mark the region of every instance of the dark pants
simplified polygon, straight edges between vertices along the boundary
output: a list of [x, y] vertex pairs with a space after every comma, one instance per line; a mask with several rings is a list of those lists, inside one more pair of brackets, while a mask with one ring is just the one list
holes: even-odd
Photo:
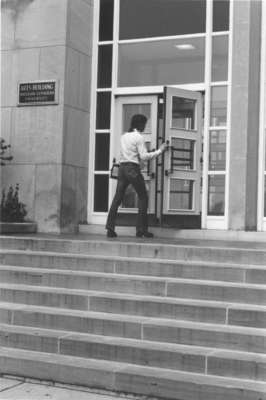
[[119, 207], [123, 199], [126, 189], [131, 183], [137, 193], [139, 202], [138, 201], [139, 210], [136, 223], [136, 231], [140, 231], [143, 232], [147, 231], [148, 227], [147, 209], [148, 205], [148, 198], [146, 189], [144, 179], [141, 173], [139, 165], [129, 162], [127, 163], [121, 163], [119, 168], [118, 175], [118, 181], [115, 195], [111, 206], [109, 211], [107, 220], [106, 225], [106, 229], [110, 229], [114, 230], [118, 207]]

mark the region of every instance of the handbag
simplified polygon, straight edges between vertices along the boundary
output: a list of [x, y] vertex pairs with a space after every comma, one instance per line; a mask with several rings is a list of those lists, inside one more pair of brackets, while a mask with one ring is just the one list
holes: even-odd
[[113, 179], [118, 179], [118, 173], [120, 165], [119, 163], [116, 163], [115, 157], [113, 160], [113, 164], [110, 172], [110, 178]]

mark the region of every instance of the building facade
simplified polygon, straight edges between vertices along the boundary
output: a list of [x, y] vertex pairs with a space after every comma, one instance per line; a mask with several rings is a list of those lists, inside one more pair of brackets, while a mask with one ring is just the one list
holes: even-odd
[[[18, 182], [22, 201], [27, 205], [28, 217], [36, 221], [41, 232], [67, 232], [76, 230], [80, 223], [105, 224], [107, 211], [115, 190], [116, 181], [110, 178], [110, 170], [119, 158], [119, 137], [128, 128], [132, 114], [141, 113], [149, 119], [144, 135], [148, 148], [153, 149], [166, 139], [171, 149], [164, 156], [146, 165], [143, 170], [149, 194], [149, 216], [151, 225], [163, 227], [266, 231], [265, 159], [266, 103], [266, 2], [262, 0], [48, 0], [2, 0], [2, 136], [11, 146], [14, 161], [1, 169], [1, 185], [5, 187]], [[21, 89], [30, 86], [54, 82], [58, 94], [54, 102], [22, 102]], [[137, 208], [136, 195], [129, 186], [119, 213], [119, 224], [132, 224]]]

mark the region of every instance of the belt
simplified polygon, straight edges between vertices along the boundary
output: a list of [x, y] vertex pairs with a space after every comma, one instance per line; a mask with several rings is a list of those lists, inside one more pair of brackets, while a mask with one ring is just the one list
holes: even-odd
[[123, 162], [119, 163], [122, 165], [126, 165], [139, 166], [139, 164], [132, 162]]

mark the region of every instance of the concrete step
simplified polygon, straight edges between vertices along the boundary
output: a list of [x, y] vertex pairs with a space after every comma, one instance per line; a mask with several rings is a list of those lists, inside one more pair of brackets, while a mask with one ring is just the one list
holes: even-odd
[[259, 353], [266, 353], [266, 337], [264, 329], [195, 322], [181, 321], [166, 319], [144, 317], [86, 311], [69, 310], [65, 309], [33, 306], [24, 306], [20, 304], [2, 303], [0, 309], [0, 315], [2, 323], [59, 330], [71, 331], [101, 335], [169, 343], [198, 346], [205, 346], [214, 348], [227, 349]]
[[[221, 302], [211, 302], [203, 300], [180, 299], [166, 298], [159, 298], [155, 296], [140, 296], [124, 294], [118, 294], [90, 291], [64, 290], [60, 289], [59, 291], [53, 288], [35, 288], [20, 285], [21, 295], [19, 299], [21, 304], [41, 305], [45, 305], [42, 294], [47, 290], [47, 298], [52, 301], [46, 306], [52, 306], [66, 308], [71, 308], [69, 299], [77, 294], [79, 297], [83, 294], [85, 298], [82, 304], [85, 310], [88, 310], [109, 313], [149, 316], [155, 317], [197, 321], [225, 324], [227, 323], [241, 325], [262, 328], [266, 326], [265, 317], [265, 312], [266, 308], [263, 306], [236, 304]], [[5, 290], [15, 291], [15, 301], [18, 296], [17, 289], [18, 285], [1, 285]], [[25, 291], [25, 299], [22, 298], [23, 291]], [[242, 318], [238, 318], [240, 313], [242, 313]], [[76, 300], [75, 303], [77, 309], [78, 302]], [[67, 303], [62, 303], [65, 298]], [[62, 293], [62, 299], [58, 295]], [[58, 305], [56, 305], [56, 299], [58, 299]]]
[[266, 382], [223, 377], [211, 376], [196, 373], [175, 371], [159, 368], [133, 365], [111, 361], [90, 359], [61, 355], [53, 355], [45, 353], [6, 348], [0, 348], [0, 372], [12, 375], [22, 375], [28, 377], [38, 378], [79, 385], [83, 385], [113, 390], [119, 392], [133, 392], [137, 394], [155, 396], [166, 399], [198, 400], [202, 399], [207, 400], [251, 400], [266, 399]]
[[209, 375], [228, 376], [243, 379], [266, 380], [266, 355], [258, 355], [260, 354], [223, 350], [216, 350], [209, 347], [189, 346], [158, 342], [153, 342], [146, 340], [138, 340], [79, 333], [75, 332], [66, 333], [65, 331], [52, 330], [11, 325], [4, 324], [0, 324], [0, 346], [42, 352], [88, 358], [107, 360], [139, 365], [185, 371], [201, 373]]
[[145, 316], [148, 317], [156, 317], [183, 320], [205, 322], [261, 328], [266, 328], [266, 307], [262, 306], [247, 304], [240, 304], [225, 302], [217, 302], [205, 300], [198, 300], [182, 298], [160, 298], [152, 296], [142, 296], [126, 294], [104, 293], [96, 293], [90, 295], [89, 302], [89, 310], [98, 312]]
[[[75, 254], [71, 253], [69, 254], [57, 252], [21, 250], [8, 250], [0, 249], [0, 265], [8, 265], [25, 266], [35, 268], [52, 268], [70, 270], [81, 271], [110, 272], [114, 272], [114, 266], [117, 260], [106, 256], [91, 255]], [[124, 258], [116, 257], [122, 261], [123, 262]]]
[[142, 257], [156, 259], [179, 260], [202, 261], [208, 261], [228, 263], [233, 263], [261, 265], [266, 265], [266, 246], [261, 244], [228, 242], [194, 241], [163, 240], [161, 239], [147, 241], [129, 238], [117, 240], [108, 240], [104, 236], [83, 238], [81, 236], [69, 237], [69, 238], [57, 236], [37, 236], [19, 237], [2, 236], [0, 239], [0, 248], [5, 249], [9, 249], [39, 251], [49, 251], [65, 253], [72, 253], [98, 255], [133, 257]]
[[266, 285], [252, 284], [244, 284], [224, 282], [206, 281], [183, 279], [173, 279], [167, 283], [167, 296], [174, 297], [201, 299], [219, 301], [237, 302], [249, 304], [266, 304]]
[[[213, 349], [184, 346], [146, 341], [111, 337], [98, 335], [84, 334], [73, 332], [67, 333], [64, 331], [51, 330], [10, 325], [0, 324], [0, 346], [5, 347], [17, 348], [43, 352], [56, 353], [78, 357], [101, 359], [111, 361], [126, 362], [124, 363], [143, 365], [205, 373], [205, 365], [206, 355], [214, 351]], [[255, 362], [256, 355], [253, 356]]]
[[[266, 285], [210, 281], [204, 280], [142, 276], [122, 274], [90, 272], [78, 271], [67, 271], [47, 269], [6, 266], [0, 266], [0, 281], [4, 283], [18, 284], [18, 291], [21, 285], [71, 288], [75, 289], [137, 294], [167, 297], [173, 297], [199, 299], [234, 302], [266, 305]], [[0, 300], [5, 301], [0, 291]]]
[[96, 272], [116, 273], [132, 275], [139, 275], [165, 277], [196, 279], [202, 279], [235, 282], [258, 283], [266, 283], [266, 266], [251, 265], [229, 264], [214, 262], [193, 262], [189, 260], [178, 261], [158, 259], [112, 256], [87, 255], [75, 254], [66, 254], [57, 252], [17, 250], [2, 250], [0, 252], [0, 264], [38, 268], [45, 268], [71, 270], [79, 271]]
[[97, 311], [98, 312], [134, 315], [195, 321], [262, 328], [266, 328], [266, 307], [251, 304], [239, 303], [231, 303], [227, 301], [213, 301], [197, 299], [164, 297], [143, 295], [136, 295], [125, 293], [110, 293], [98, 291], [36, 286], [17, 284], [2, 283], [0, 286], [0, 301], [50, 307], [58, 307], [68, 309]]
[[1, 283], [0, 286], [0, 302], [6, 302], [33, 305], [41, 305], [49, 307], [56, 307], [73, 309], [80, 310], [88, 310], [88, 293], [84, 291], [63, 288], [41, 287], [42, 286], [37, 287], [28, 285]]

